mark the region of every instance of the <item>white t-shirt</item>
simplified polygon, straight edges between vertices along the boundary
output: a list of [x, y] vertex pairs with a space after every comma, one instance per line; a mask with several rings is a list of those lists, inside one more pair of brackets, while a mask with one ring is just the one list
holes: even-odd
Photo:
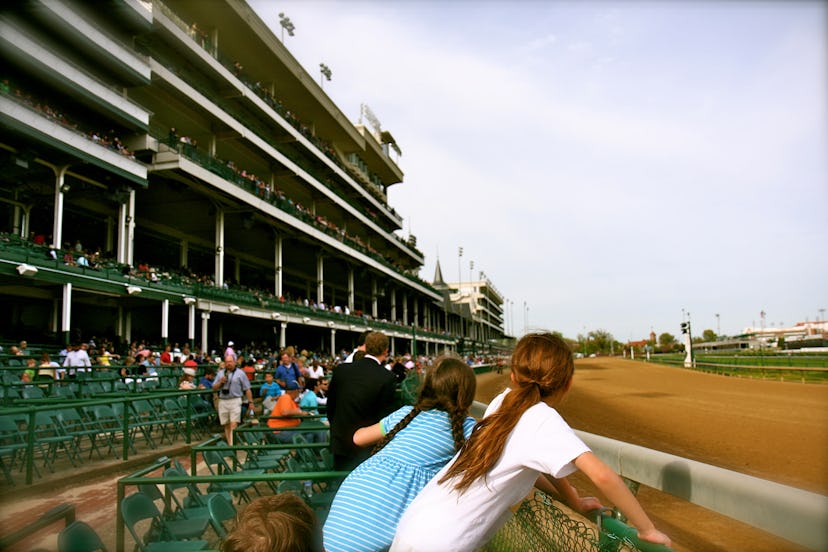
[[[537, 403], [525, 412], [507, 439], [503, 454], [485, 478], [477, 480], [462, 495], [453, 489], [454, 485], [459, 479], [455, 478], [441, 485], [438, 482], [457, 456], [431, 480], [410, 505], [401, 519], [391, 548], [391, 552], [434, 550], [475, 550], [483, 546], [510, 517], [510, 507], [519, 504], [531, 490], [539, 474], [544, 473], [557, 477], [565, 477], [576, 470], [573, 460], [589, 449], [575, 434], [555, 410], [544, 403]], [[496, 410], [509, 390], [505, 390], [490, 403], [486, 416]]]

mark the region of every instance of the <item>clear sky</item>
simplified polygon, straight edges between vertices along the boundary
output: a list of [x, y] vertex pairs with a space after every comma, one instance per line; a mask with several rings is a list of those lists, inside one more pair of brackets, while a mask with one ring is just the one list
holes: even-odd
[[[828, 3], [815, 1], [645, 2], [460, 1], [248, 0], [279, 37], [278, 14], [283, 11], [296, 26], [295, 37], [284, 36], [289, 49], [310, 74], [318, 78], [320, 61], [332, 68], [332, 78], [323, 88], [349, 119], [357, 121], [361, 103], [367, 103], [401, 147], [404, 183], [390, 187], [389, 201], [405, 219], [404, 235], [414, 234], [427, 259], [420, 276], [431, 282], [438, 258], [446, 281], [469, 280], [472, 260], [475, 278], [483, 270], [507, 300], [507, 329], [520, 336], [527, 328], [559, 330], [569, 337], [596, 329], [608, 330], [620, 341], [645, 338], [651, 330], [678, 335], [683, 311], [689, 312], [696, 335], [709, 328], [731, 336], [759, 322], [763, 310], [767, 327], [815, 319], [828, 304]], [[458, 269], [458, 247], [464, 252]]]

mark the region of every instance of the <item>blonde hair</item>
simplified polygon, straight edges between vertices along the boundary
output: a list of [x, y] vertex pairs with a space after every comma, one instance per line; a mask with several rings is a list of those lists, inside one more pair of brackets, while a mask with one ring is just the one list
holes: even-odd
[[563, 339], [550, 332], [526, 334], [518, 343], [511, 358], [511, 369], [513, 380], [512, 390], [504, 398], [498, 410], [479, 422], [445, 475], [439, 480], [440, 484], [460, 475], [460, 480], [454, 488], [462, 493], [476, 480], [487, 475], [502, 455], [507, 438], [525, 412], [534, 405], [550, 397], [562, 396], [568, 388], [574, 372], [574, 363], [571, 351]]

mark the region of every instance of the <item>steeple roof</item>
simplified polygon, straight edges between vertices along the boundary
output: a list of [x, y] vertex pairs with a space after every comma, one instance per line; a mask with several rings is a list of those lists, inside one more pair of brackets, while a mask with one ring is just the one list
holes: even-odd
[[433, 284], [436, 287], [442, 286], [446, 286], [442, 274], [439, 259], [436, 262], [435, 273], [434, 277]]

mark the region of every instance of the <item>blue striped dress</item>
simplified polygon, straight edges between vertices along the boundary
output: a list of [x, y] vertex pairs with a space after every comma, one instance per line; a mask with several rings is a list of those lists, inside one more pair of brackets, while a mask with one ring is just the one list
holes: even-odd
[[[379, 452], [363, 462], [344, 480], [336, 495], [324, 526], [324, 547], [327, 552], [366, 552], [384, 550], [391, 546], [398, 522], [408, 505], [426, 484], [454, 455], [454, 445], [452, 437], [450, 419], [447, 412], [431, 410], [420, 413]], [[405, 406], [380, 421], [383, 434], [387, 433], [412, 410], [412, 406]], [[468, 416], [464, 423], [464, 432], [468, 439], [476, 420]]]

